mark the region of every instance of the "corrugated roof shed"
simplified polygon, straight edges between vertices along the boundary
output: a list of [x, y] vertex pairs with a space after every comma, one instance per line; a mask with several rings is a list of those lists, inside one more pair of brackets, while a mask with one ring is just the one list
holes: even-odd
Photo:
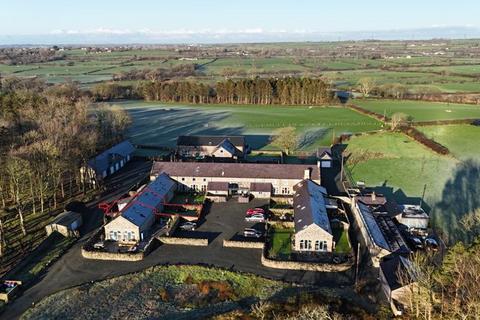
[[98, 174], [100, 174], [104, 171], [108, 170], [111, 164], [111, 160], [115, 158], [118, 159], [118, 157], [125, 158], [130, 155], [134, 152], [135, 148], [128, 140], [126, 140], [106, 150], [100, 154], [93, 158], [88, 161], [88, 165]]
[[293, 200], [295, 223], [295, 231], [297, 232], [302, 230], [313, 224], [317, 225], [329, 233], [332, 234], [331, 228], [327, 212], [325, 200], [326, 189], [310, 180], [303, 180], [294, 187], [296, 193], [295, 194]]
[[320, 171], [316, 165], [279, 164], [236, 163], [177, 162], [154, 162], [150, 175], [157, 175], [164, 172], [172, 176], [203, 177], [249, 178], [268, 179], [303, 179], [306, 168], [311, 170], [312, 179], [320, 179]]
[[141, 227], [154, 213], [154, 208], [158, 208], [165, 200], [165, 197], [175, 184], [175, 182], [166, 174], [160, 174], [155, 180], [148, 184], [136, 198], [132, 200], [131, 204], [125, 207], [121, 215], [134, 224]]

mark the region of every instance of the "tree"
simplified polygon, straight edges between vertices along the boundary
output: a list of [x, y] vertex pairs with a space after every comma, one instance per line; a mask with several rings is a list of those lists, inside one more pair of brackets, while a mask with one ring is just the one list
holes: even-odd
[[397, 129], [402, 126], [404, 126], [407, 122], [409, 118], [406, 114], [402, 113], [396, 113], [392, 115], [391, 122], [391, 127], [392, 131]]
[[279, 147], [284, 153], [288, 155], [289, 153], [297, 148], [299, 139], [295, 131], [296, 131], [294, 127], [286, 127], [278, 130], [277, 131], [274, 136], [272, 140], [272, 144], [275, 146]]
[[361, 93], [366, 97], [368, 97], [372, 90], [375, 88], [376, 84], [375, 80], [369, 77], [365, 77], [358, 80], [358, 87]]

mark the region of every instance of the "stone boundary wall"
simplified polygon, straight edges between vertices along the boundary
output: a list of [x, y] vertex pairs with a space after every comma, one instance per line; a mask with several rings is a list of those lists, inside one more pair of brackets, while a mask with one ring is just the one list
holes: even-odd
[[287, 261], [282, 261], [274, 260], [266, 258], [263, 253], [261, 257], [261, 262], [263, 266], [271, 268], [279, 269], [296, 270], [308, 271], [325, 272], [341, 272], [349, 270], [353, 266], [353, 262], [349, 262], [340, 264], [318, 263], [305, 262]]
[[263, 249], [264, 247], [264, 242], [243, 241], [225, 240], [223, 240], [223, 247], [232, 248], [238, 248], [257, 249]]
[[170, 237], [161, 237], [157, 238], [163, 243], [166, 244], [177, 245], [198, 246], [208, 246], [208, 239], [204, 238], [190, 238]]
[[293, 214], [294, 210], [293, 208], [270, 208], [269, 210], [273, 213], [277, 215], [288, 214]]
[[87, 259], [105, 260], [120, 261], [139, 261], [143, 260], [144, 256], [145, 256], [144, 253], [116, 253], [96, 251], [89, 251], [82, 248], [81, 253], [82, 251], [82, 256]]

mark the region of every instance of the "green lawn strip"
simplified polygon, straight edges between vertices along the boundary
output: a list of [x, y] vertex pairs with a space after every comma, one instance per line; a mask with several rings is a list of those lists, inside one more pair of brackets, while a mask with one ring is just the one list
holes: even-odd
[[428, 137], [440, 143], [448, 148], [456, 158], [463, 160], [472, 159], [480, 159], [480, 127], [471, 125], [437, 125], [435, 126], [420, 126], [416, 128], [424, 133]]
[[354, 100], [351, 102], [361, 107], [381, 114], [385, 114], [389, 117], [396, 113], [404, 113], [412, 117], [414, 122], [415, 121], [450, 120], [480, 118], [480, 107], [476, 105], [429, 102], [402, 100], [372, 100], [361, 100]]
[[348, 237], [348, 231], [343, 228], [338, 228], [338, 227], [332, 229], [335, 245], [335, 253], [349, 253], [351, 252], [351, 248], [350, 243]]
[[275, 257], [284, 259], [288, 259], [292, 251], [292, 239], [294, 232], [294, 228], [282, 228], [274, 227], [272, 231], [271, 240], [271, 247], [269, 253], [270, 257]]

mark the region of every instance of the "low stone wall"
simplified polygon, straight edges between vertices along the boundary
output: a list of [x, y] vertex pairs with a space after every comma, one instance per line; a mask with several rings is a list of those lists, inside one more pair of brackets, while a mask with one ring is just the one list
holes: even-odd
[[96, 251], [89, 251], [82, 248], [82, 256], [87, 259], [105, 260], [122, 261], [138, 261], [143, 260], [144, 256], [144, 253], [140, 252], [141, 253], [116, 253]]
[[223, 247], [234, 248], [238, 248], [257, 249], [263, 249], [264, 247], [264, 243], [262, 242], [244, 241], [224, 240], [223, 241]]
[[280, 228], [294, 228], [295, 224], [293, 221], [273, 221], [269, 220], [268, 223], [270, 225], [274, 227], [276, 226]]
[[204, 238], [190, 238], [170, 237], [161, 237], [157, 238], [163, 243], [166, 244], [177, 245], [198, 246], [208, 246], [208, 239]]
[[207, 195], [206, 198], [213, 202], [220, 203], [226, 202], [227, 200], [227, 196], [217, 195]]
[[353, 266], [353, 262], [344, 263], [340, 264], [318, 263], [307, 262], [285, 261], [274, 260], [266, 258], [262, 253], [261, 260], [262, 265], [271, 268], [279, 269], [296, 270], [310, 271], [323, 272], [341, 272], [349, 270]]

